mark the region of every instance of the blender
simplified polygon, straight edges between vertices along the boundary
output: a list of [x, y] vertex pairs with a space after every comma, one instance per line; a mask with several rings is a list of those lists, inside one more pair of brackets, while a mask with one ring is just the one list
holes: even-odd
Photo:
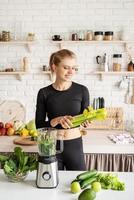
[[37, 140], [39, 153], [38, 160], [38, 166], [36, 180], [36, 184], [38, 188], [56, 188], [59, 182], [58, 169], [58, 164], [56, 156], [56, 154], [61, 153], [63, 150], [63, 141], [61, 137], [59, 139], [57, 129], [49, 128], [42, 128], [37, 130], [38, 132], [38, 138]]

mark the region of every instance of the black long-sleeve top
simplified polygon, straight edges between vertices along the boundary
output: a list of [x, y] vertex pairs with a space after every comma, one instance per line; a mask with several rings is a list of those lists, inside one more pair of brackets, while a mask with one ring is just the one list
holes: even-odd
[[[51, 127], [50, 122], [53, 118], [61, 116], [69, 115], [74, 116], [82, 113], [85, 108], [89, 106], [89, 94], [88, 89], [84, 86], [80, 84], [73, 82], [72, 81], [72, 85], [67, 90], [61, 91], [55, 89], [52, 85], [52, 84], [39, 90], [37, 98], [36, 113], [35, 121], [36, 123], [36, 128], [49, 127]], [[58, 125], [54, 128], [62, 128], [61, 125]], [[48, 121], [46, 121], [46, 116], [48, 119]]]

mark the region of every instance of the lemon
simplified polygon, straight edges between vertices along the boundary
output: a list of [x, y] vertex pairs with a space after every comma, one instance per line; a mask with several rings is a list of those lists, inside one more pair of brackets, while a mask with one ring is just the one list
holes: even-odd
[[74, 193], [78, 193], [82, 190], [81, 189], [79, 182], [75, 181], [71, 183], [71, 192]]
[[84, 189], [86, 190], [82, 191], [78, 198], [78, 200], [94, 200], [96, 198], [96, 194], [94, 190], [90, 189]]
[[91, 187], [95, 192], [99, 192], [101, 189], [101, 183], [99, 182], [93, 182], [91, 186]]
[[30, 130], [30, 132], [29, 132], [31, 136], [35, 137], [39, 134], [36, 133], [38, 132], [34, 130]]
[[25, 128], [24, 127], [21, 131], [21, 136], [25, 136], [24, 137], [29, 135], [29, 131]]

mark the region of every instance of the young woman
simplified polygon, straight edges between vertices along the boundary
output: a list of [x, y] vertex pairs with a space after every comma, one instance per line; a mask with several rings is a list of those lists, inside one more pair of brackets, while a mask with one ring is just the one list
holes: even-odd
[[[39, 90], [37, 98], [36, 115], [36, 127], [39, 128], [46, 127], [50, 127], [57, 128], [59, 133], [61, 133], [64, 137], [64, 149], [63, 153], [62, 153], [57, 156], [58, 160], [59, 169], [62, 170], [66, 167], [66, 170], [86, 170], [84, 158], [82, 140], [81, 133], [79, 128], [71, 128], [71, 123], [70, 119], [74, 116], [82, 113], [85, 108], [89, 106], [89, 94], [88, 89], [84, 86], [79, 84], [72, 81], [72, 78], [76, 71], [77, 66], [76, 63], [76, 56], [71, 50], [63, 49], [52, 54], [50, 58], [50, 66], [52, 73], [55, 73], [56, 79], [54, 83], [50, 85]], [[90, 124], [87, 120], [83, 125], [84, 127], [88, 127]], [[48, 121], [45, 120], [47, 115]]]

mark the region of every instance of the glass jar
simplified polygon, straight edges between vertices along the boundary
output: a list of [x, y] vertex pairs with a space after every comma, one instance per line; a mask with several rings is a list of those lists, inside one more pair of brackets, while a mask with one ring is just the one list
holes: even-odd
[[104, 40], [103, 39], [103, 32], [101, 31], [98, 31], [94, 32], [94, 39], [98, 41]]
[[134, 64], [131, 60], [128, 64], [127, 69], [127, 71], [134, 71]]
[[87, 32], [86, 39], [89, 41], [93, 40], [93, 31], [92, 30], [88, 30]]
[[81, 41], [85, 40], [85, 31], [81, 30], [78, 32], [78, 40]]
[[34, 41], [35, 39], [35, 33], [28, 33], [27, 37], [27, 41]]
[[111, 31], [106, 31], [108, 32], [105, 32], [104, 40], [108, 40], [109, 41], [113, 40], [113, 35], [115, 34]]
[[122, 59], [122, 54], [113, 54], [113, 71], [121, 71]]
[[72, 38], [71, 36], [72, 41], [77, 41], [78, 39], [78, 34], [76, 33], [72, 33]]

